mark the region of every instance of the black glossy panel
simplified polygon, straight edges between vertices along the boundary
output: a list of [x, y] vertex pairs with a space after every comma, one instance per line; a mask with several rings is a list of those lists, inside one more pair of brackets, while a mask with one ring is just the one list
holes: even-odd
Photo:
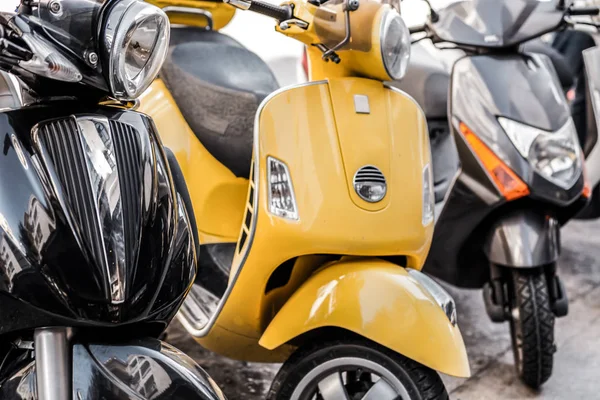
[[[120, 345], [76, 344], [72, 348], [73, 384], [73, 399], [98, 400], [137, 400], [142, 399], [165, 400], [225, 400], [224, 395], [212, 379], [190, 358], [173, 347], [157, 340], [143, 339]], [[0, 387], [0, 398], [4, 400], [37, 400], [35, 361], [29, 361], [17, 368]]]
[[74, 366], [73, 386], [74, 390], [74, 398], [116, 400], [126, 398], [139, 398], [162, 400], [221, 400], [225, 398], [214, 382], [193, 360], [170, 345], [154, 340], [139, 340], [123, 345], [76, 345], [73, 352]]
[[436, 34], [441, 40], [470, 46], [495, 48], [513, 46], [556, 29], [563, 21], [563, 12], [556, 10], [554, 1], [523, 0], [467, 0], [453, 3], [438, 12], [440, 20], [432, 25]]
[[[0, 155], [0, 293], [0, 309], [20, 318], [1, 319], [0, 334], [37, 326], [36, 320], [46, 325], [81, 326], [89, 325], [110, 327], [133, 322], [159, 322], [166, 325], [174, 315], [193, 281], [196, 273], [193, 240], [183, 202], [178, 201], [166, 161], [157, 138], [152, 121], [142, 114], [111, 108], [95, 109], [92, 115], [106, 117], [114, 124], [125, 124], [126, 130], [111, 129], [112, 134], [123, 147], [116, 150], [120, 177], [126, 235], [119, 245], [126, 247], [123, 280], [125, 284], [125, 300], [119, 304], [111, 303], [109, 274], [97, 261], [101, 255], [93, 252], [93, 241], [80, 230], [85, 227], [78, 219], [69, 198], [84, 202], [85, 179], [66, 181], [81, 172], [77, 163], [69, 164], [70, 171], [64, 171], [65, 163], [75, 160], [66, 158], [63, 163], [45, 162], [32, 144], [31, 134], [33, 126], [40, 122], [52, 120], [68, 121], [70, 115], [90, 115], [90, 109], [75, 103], [59, 103], [52, 106], [40, 106], [0, 113], [0, 132], [3, 146]], [[64, 139], [65, 132], [54, 132], [58, 140], [54, 145], [70, 146]], [[79, 211], [88, 219], [90, 210], [84, 207]], [[102, 225], [105, 234], [111, 234], [110, 226]], [[90, 227], [98, 223], [89, 218]], [[135, 152], [136, 142], [142, 146]]]

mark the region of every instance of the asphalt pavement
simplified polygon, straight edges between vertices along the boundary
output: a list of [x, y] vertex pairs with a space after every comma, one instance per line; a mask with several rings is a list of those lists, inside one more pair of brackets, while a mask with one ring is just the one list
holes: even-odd
[[[600, 399], [600, 221], [587, 222], [575, 220], [562, 229], [563, 250], [560, 261], [559, 271], [567, 288], [570, 301], [569, 315], [556, 321], [557, 352], [555, 356], [553, 375], [540, 391], [533, 391], [522, 385], [515, 375], [508, 323], [496, 324], [490, 322], [485, 312], [480, 290], [463, 290], [447, 287], [457, 302], [459, 322], [470, 358], [472, 377], [466, 380], [443, 376], [451, 398], [460, 400], [500, 399]], [[169, 331], [169, 341], [190, 355], [210, 373], [220, 385], [230, 400], [262, 400], [279, 366], [271, 364], [256, 364], [234, 361], [209, 353], [189, 338], [178, 323], [174, 322]]]

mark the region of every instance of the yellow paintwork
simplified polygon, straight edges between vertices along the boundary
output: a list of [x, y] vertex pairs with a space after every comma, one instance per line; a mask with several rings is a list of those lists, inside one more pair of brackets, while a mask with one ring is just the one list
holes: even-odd
[[[421, 269], [430, 247], [434, 225], [422, 226], [422, 170], [431, 161], [427, 128], [424, 113], [407, 95], [385, 88], [381, 81], [389, 78], [382, 64], [379, 41], [379, 23], [388, 6], [373, 2], [362, 2], [359, 10], [352, 14], [352, 44], [339, 52], [342, 62], [338, 65], [323, 62], [313, 43], [335, 44], [343, 33], [341, 5], [319, 10], [307, 2], [295, 2], [295, 16], [310, 23], [306, 32], [293, 25], [283, 33], [309, 45], [311, 79], [321, 78], [325, 80], [280, 91], [264, 102], [256, 121], [253, 165], [250, 180], [237, 178], [205, 149], [192, 132], [164, 84], [158, 79], [142, 97], [140, 110], [153, 117], [165, 145], [172, 149], [181, 165], [191, 195], [202, 244], [221, 242], [238, 243], [231, 270], [228, 292], [213, 324], [195, 338], [201, 345], [226, 356], [249, 361], [284, 362], [293, 350], [290, 340], [312, 329], [335, 326], [353, 331], [431, 367], [452, 375], [467, 376], [469, 372], [462, 338], [430, 296], [401, 266], [382, 261], [378, 256], [406, 256], [406, 267]], [[268, 201], [267, 156], [284, 161], [290, 171], [299, 215], [299, 220], [289, 220], [270, 214]], [[352, 181], [356, 171], [364, 165], [375, 165], [384, 172], [388, 186], [386, 197], [379, 203], [367, 203], [356, 195]], [[293, 263], [289, 278], [267, 292], [267, 284], [277, 268], [288, 261]], [[369, 96], [370, 114], [359, 114], [355, 112], [354, 95]]]
[[317, 7], [305, 1], [288, 2], [294, 5], [294, 16], [309, 23], [309, 27], [305, 29], [293, 26], [286, 30], [281, 30], [277, 25], [276, 30], [307, 45], [309, 66], [309, 80], [313, 81], [325, 79], [348, 77], [366, 77], [383, 81], [392, 79], [385, 68], [380, 47], [380, 26], [381, 20], [385, 13], [390, 10], [390, 6], [373, 1], [361, 2], [360, 8], [350, 14], [351, 30], [352, 35], [350, 43], [336, 53], [342, 58], [340, 64], [322, 61], [322, 52], [312, 44], [324, 43], [332, 47], [341, 41], [345, 34], [345, 22], [342, 3], [333, 6]]
[[[238, 279], [231, 282], [233, 289], [216, 322], [223, 329], [247, 337], [259, 338], [279, 308], [302, 282], [294, 280], [278, 291], [277, 298], [264, 295], [264, 288], [273, 271], [285, 261], [298, 256], [314, 254], [337, 254], [363, 256], [404, 255], [409, 266], [420, 270], [428, 252], [433, 232], [433, 224], [422, 227], [422, 170], [430, 157], [424, 116], [410, 98], [385, 88], [381, 82], [358, 78], [347, 78], [287, 90], [275, 95], [264, 107], [259, 118], [258, 154], [254, 156], [258, 163], [258, 209], [252, 220], [256, 223], [254, 236], [234, 258], [231, 275]], [[290, 221], [271, 215], [268, 209], [266, 156], [274, 157], [285, 162], [291, 173], [299, 215], [299, 221]], [[379, 166], [386, 171], [389, 188], [383, 208], [369, 204], [355, 196], [352, 181], [355, 170], [366, 164]], [[343, 100], [367, 92], [371, 100], [371, 114], [355, 114], [352, 105]], [[212, 349], [223, 346], [223, 338], [209, 335], [200, 341], [203, 346]], [[321, 266], [314, 262], [308, 269], [309, 273]], [[299, 273], [305, 281], [308, 276], [305, 267]], [[362, 138], [356, 136], [361, 128]], [[355, 139], [359, 145], [350, 144]]]
[[248, 187], [248, 180], [241, 178], [237, 178], [233, 173], [214, 158], [199, 141], [185, 120], [163, 82], [157, 79], [141, 97], [139, 111], [152, 116], [164, 144], [174, 152], [183, 172], [192, 200], [199, 233], [200, 242], [204, 244], [209, 243], [236, 242], [242, 220]]
[[[218, 1], [184, 0], [146, 0], [146, 2], [153, 4], [161, 8], [169, 6], [174, 6], [201, 9], [211, 13], [213, 20], [213, 30], [220, 30], [228, 24], [234, 16], [236, 9], [228, 4]], [[168, 16], [172, 24], [178, 24], [190, 26], [202, 27], [203, 28], [207, 26], [207, 22], [205, 17], [189, 14], [173, 14]]]
[[267, 349], [274, 349], [301, 334], [315, 329], [332, 326], [343, 328], [368, 338], [437, 371], [459, 377], [468, 377], [470, 373], [467, 355], [459, 329], [451, 324], [447, 317], [429, 293], [402, 268], [382, 260], [357, 258], [342, 261], [329, 266], [313, 276], [300, 287], [275, 317], [261, 338], [259, 343]]

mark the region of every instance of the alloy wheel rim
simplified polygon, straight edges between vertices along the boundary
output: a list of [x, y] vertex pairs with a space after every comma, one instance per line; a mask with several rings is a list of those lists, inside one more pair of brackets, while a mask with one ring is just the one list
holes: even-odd
[[391, 371], [379, 364], [369, 360], [355, 357], [344, 357], [328, 361], [316, 367], [303, 377], [292, 394], [291, 400], [395, 400], [400, 399], [409, 400], [410, 396], [405, 386]]

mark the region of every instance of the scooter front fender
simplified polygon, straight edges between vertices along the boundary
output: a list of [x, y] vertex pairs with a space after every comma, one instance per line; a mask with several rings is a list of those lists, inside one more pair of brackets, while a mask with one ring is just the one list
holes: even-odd
[[338, 327], [352, 332], [393, 350], [426, 366], [446, 374], [461, 377], [468, 377], [470, 373], [466, 350], [458, 327], [452, 323], [432, 293], [445, 293], [441, 287], [429, 280], [429, 285], [434, 285], [434, 291], [428, 291], [416, 276], [425, 276], [415, 270], [413, 275], [406, 269], [383, 260], [354, 258], [331, 264], [316, 273], [301, 286], [284, 305], [269, 325], [259, 341], [260, 345], [270, 350], [274, 349], [305, 333], [324, 327]]
[[516, 268], [533, 268], [552, 263], [558, 260], [560, 252], [560, 229], [558, 221], [552, 217], [529, 210], [515, 210], [505, 215], [494, 224], [484, 248], [484, 252], [491, 263]]

